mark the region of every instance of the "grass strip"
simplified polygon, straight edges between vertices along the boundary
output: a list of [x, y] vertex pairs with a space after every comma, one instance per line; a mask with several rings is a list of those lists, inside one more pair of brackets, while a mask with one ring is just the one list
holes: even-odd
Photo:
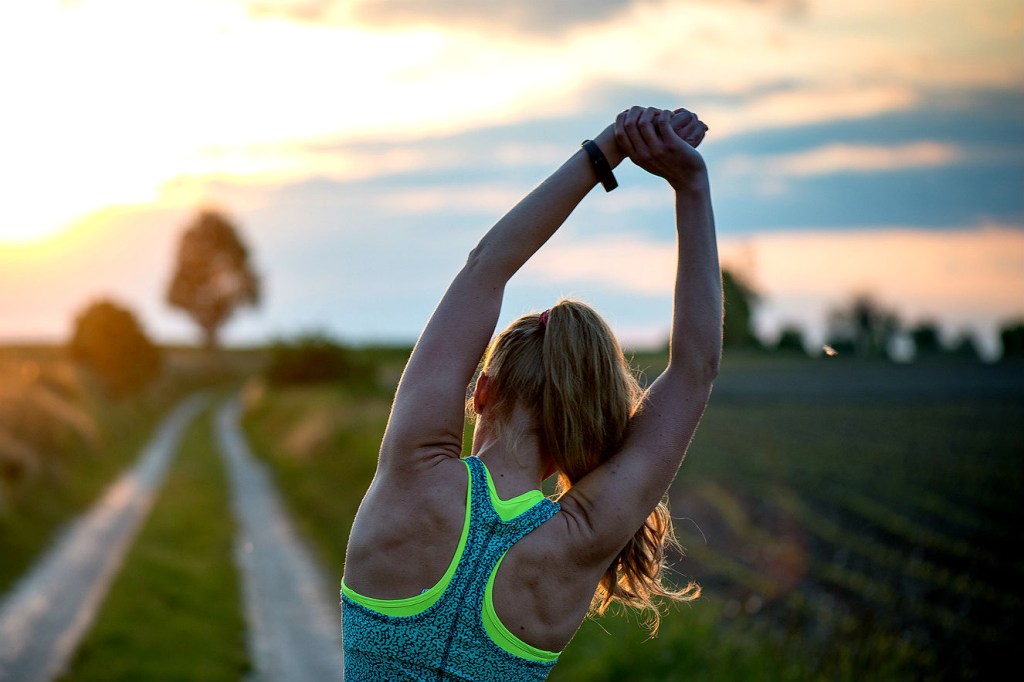
[[85, 642], [80, 648], [64, 681], [193, 680], [238, 682], [248, 669], [239, 581], [232, 553], [235, 525], [230, 514], [225, 474], [216, 453], [209, 410], [202, 413], [189, 427], [160, 494]]
[[98, 452], [82, 446], [69, 453], [64, 453], [60, 475], [44, 478], [15, 495], [0, 512], [0, 585], [0, 593], [5, 592], [49, 543], [62, 525], [90, 506], [119, 474], [132, 463], [171, 403], [160, 403], [159, 408], [141, 402], [104, 405], [95, 411], [104, 433], [115, 434]]
[[268, 396], [244, 415], [243, 424], [254, 453], [269, 465], [300, 535], [310, 543], [314, 552], [336, 584], [340, 584], [349, 530], [361, 500], [374, 475], [380, 442], [390, 407], [390, 396], [354, 395], [335, 385], [283, 389]]

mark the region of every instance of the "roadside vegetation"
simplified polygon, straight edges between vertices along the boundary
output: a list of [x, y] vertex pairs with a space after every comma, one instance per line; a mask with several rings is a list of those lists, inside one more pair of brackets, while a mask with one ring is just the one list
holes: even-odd
[[162, 373], [146, 387], [129, 395], [111, 394], [101, 376], [70, 360], [64, 348], [57, 346], [0, 347], [0, 557], [0, 594], [4, 593], [48, 545], [63, 525], [94, 502], [123, 469], [133, 462], [161, 419], [178, 400], [197, 387], [237, 383], [261, 361], [258, 353], [238, 352], [218, 356], [184, 349], [165, 349]]
[[389, 413], [393, 386], [385, 387], [396, 378], [400, 363], [384, 361], [378, 367], [381, 376], [388, 377], [382, 382], [362, 381], [352, 384], [343, 381], [303, 382], [285, 387], [272, 387], [260, 380], [249, 383], [244, 392], [244, 426], [254, 453], [268, 461], [283, 495], [288, 501], [297, 528], [309, 541], [330, 576], [340, 579], [351, 521], [374, 473], [380, 440]]
[[201, 413], [188, 429], [159, 496], [96, 618], [96, 623], [80, 647], [64, 681], [195, 680], [233, 682], [243, 679], [248, 669], [241, 591], [232, 550], [236, 528], [229, 508], [226, 475], [214, 443], [210, 409]]

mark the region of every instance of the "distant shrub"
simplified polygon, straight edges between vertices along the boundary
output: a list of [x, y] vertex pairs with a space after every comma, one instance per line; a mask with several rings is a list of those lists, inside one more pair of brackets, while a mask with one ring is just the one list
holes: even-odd
[[870, 295], [861, 293], [854, 296], [852, 300], [829, 311], [827, 317], [827, 343], [841, 355], [845, 357], [876, 358], [890, 358], [894, 339], [899, 335], [902, 325], [897, 315]]
[[310, 333], [289, 341], [278, 341], [271, 348], [266, 373], [268, 382], [275, 385], [304, 384], [334, 381], [344, 381], [348, 383], [361, 383], [370, 378], [369, 367], [355, 359], [349, 350], [326, 335], [319, 333]]
[[918, 359], [938, 355], [943, 351], [937, 324], [931, 321], [927, 321], [921, 323], [910, 329], [910, 336], [914, 344], [915, 354]]
[[122, 396], [136, 392], [144, 387], [157, 377], [161, 368], [161, 355], [159, 350], [147, 337], [131, 311], [109, 300], [102, 300], [90, 305], [76, 318], [74, 332], [69, 345], [69, 351], [72, 359], [88, 367], [98, 375], [111, 394]]
[[981, 357], [978, 347], [974, 338], [970, 333], [964, 333], [952, 342], [947, 353], [953, 357], [969, 361], [978, 361]]
[[806, 355], [806, 349], [802, 332], [798, 328], [792, 327], [787, 327], [782, 330], [774, 349], [778, 352], [797, 354], [802, 354]]
[[1007, 324], [1000, 329], [1000, 338], [1002, 345], [1002, 355], [1003, 359], [1017, 358], [1024, 358], [1024, 321]]
[[759, 299], [758, 295], [743, 278], [727, 269], [722, 269], [722, 280], [724, 307], [723, 320], [723, 345], [728, 348], [761, 348], [762, 344], [754, 332], [753, 323], [753, 311]]

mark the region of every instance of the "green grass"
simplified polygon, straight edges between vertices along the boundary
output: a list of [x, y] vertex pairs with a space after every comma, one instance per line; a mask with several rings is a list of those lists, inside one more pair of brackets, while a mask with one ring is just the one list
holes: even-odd
[[232, 554], [235, 526], [229, 509], [225, 474], [215, 448], [209, 411], [204, 411], [187, 430], [180, 450], [156, 502], [106, 600], [94, 626], [77, 653], [64, 682], [163, 680], [239, 681], [248, 669], [239, 580]]
[[[616, 616], [586, 622], [554, 669], [551, 680], [722, 680], [983, 680], [1001, 665], [1021, 625], [1021, 565], [1005, 559], [1021, 528], [1024, 481], [1024, 378], [1022, 369], [942, 363], [921, 367], [734, 354], [726, 358], [723, 373], [672, 493], [673, 513], [687, 555], [676, 568], [705, 587], [697, 602], [673, 608], [653, 641], [632, 617]], [[244, 421], [258, 454], [270, 463], [294, 514], [331, 569], [340, 575], [348, 528], [372, 474], [391, 395], [387, 387], [376, 397], [330, 385], [273, 390], [254, 401]], [[652, 377], [664, 358], [652, 353], [634, 359]], [[1015, 372], [1022, 381], [1004, 381], [1003, 372]]]
[[0, 553], [4, 558], [0, 565], [0, 593], [4, 592], [50, 542], [53, 535], [65, 522], [89, 506], [121, 471], [135, 460], [160, 418], [164, 416], [167, 405], [162, 401], [158, 404], [138, 402], [99, 405], [94, 411], [105, 435], [98, 449], [81, 445], [61, 454], [60, 467], [46, 472], [36, 481], [13, 494], [6, 507], [0, 511]]
[[376, 469], [376, 457], [391, 401], [383, 395], [369, 396], [361, 388], [354, 396], [336, 385], [315, 385], [283, 390], [246, 411], [244, 425], [253, 451], [271, 463], [275, 478], [289, 504], [298, 532], [309, 541], [328, 573], [340, 582], [343, 570], [345, 549], [351, 522]]

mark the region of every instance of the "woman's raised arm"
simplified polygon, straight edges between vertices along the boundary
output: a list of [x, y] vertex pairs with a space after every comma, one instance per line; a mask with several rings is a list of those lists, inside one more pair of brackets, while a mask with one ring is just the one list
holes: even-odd
[[[465, 412], [466, 391], [498, 320], [506, 283], [537, 250], [550, 238], [599, 180], [588, 155], [582, 148], [517, 204], [485, 234], [447, 290], [419, 338], [401, 379], [381, 449], [378, 470], [416, 466], [440, 456], [458, 457], [461, 451]], [[594, 139], [612, 167], [624, 158], [615, 141], [612, 125]]]
[[616, 555], [664, 496], [681, 463], [707, 403], [720, 360], [722, 336], [722, 285], [707, 169], [695, 147], [708, 128], [694, 116], [681, 130], [668, 125], [671, 112], [636, 107], [620, 115], [615, 126], [617, 144], [638, 166], [667, 180], [675, 193], [678, 253], [668, 368], [652, 384], [619, 452], [572, 487], [562, 499], [562, 508], [579, 521], [581, 541], [594, 563], [605, 562]]

